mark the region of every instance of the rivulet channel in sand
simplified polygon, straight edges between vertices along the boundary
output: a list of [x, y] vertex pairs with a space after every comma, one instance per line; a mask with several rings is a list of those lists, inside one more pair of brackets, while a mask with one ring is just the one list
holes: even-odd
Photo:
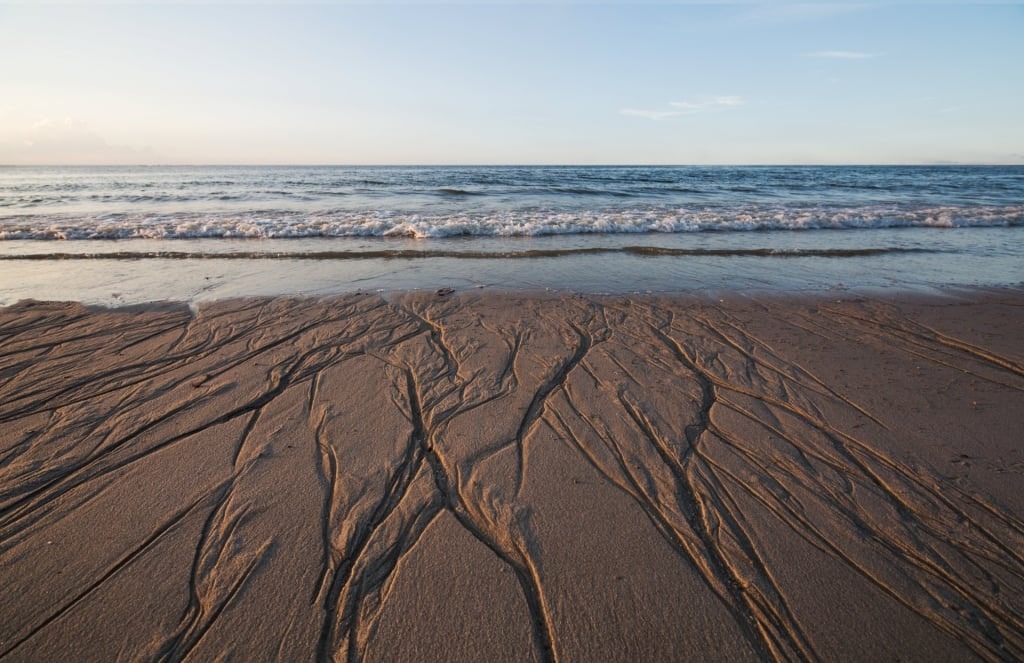
[[1024, 657], [1024, 459], [1020, 442], [1024, 424], [1024, 294], [1014, 290], [901, 300], [602, 298], [515, 295], [282, 298], [209, 303], [194, 314], [184, 305], [101, 311], [74, 304], [24, 303], [0, 312], [0, 657], [10, 660], [321, 660], [1018, 660]]

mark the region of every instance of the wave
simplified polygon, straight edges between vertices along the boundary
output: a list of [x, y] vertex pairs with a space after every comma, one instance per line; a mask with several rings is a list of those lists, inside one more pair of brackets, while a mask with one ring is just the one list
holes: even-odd
[[474, 237], [507, 237], [588, 234], [672, 233], [840, 229], [870, 229], [916, 227], [959, 228], [1024, 226], [1024, 205], [978, 207], [929, 207], [906, 209], [887, 207], [846, 207], [764, 206], [692, 209], [663, 208], [552, 210], [433, 214], [345, 211], [306, 213], [290, 211], [211, 214], [107, 214], [92, 216], [24, 215], [0, 216], [0, 240], [46, 240], [251, 238], [386, 237], [419, 238]]
[[593, 247], [554, 249], [531, 249], [516, 251], [393, 250], [313, 251], [306, 252], [266, 251], [201, 252], [177, 251], [125, 251], [84, 253], [52, 252], [17, 255], [0, 255], [0, 261], [105, 260], [316, 260], [328, 261], [385, 259], [390, 260], [407, 260], [440, 258], [473, 260], [554, 258], [601, 254], [615, 254], [648, 257], [750, 257], [773, 258], [850, 258], [900, 254], [932, 254], [946, 252], [942, 250], [901, 247], [876, 247], [849, 249], [834, 248], [816, 249], [773, 249], [767, 248], [727, 249], [678, 248], [651, 246], [627, 246], [623, 247]]
[[488, 194], [483, 192], [467, 190], [458, 188], [448, 187], [442, 187], [437, 190], [441, 195], [456, 196], [483, 196]]
[[547, 186], [542, 189], [545, 193], [564, 194], [575, 196], [623, 197], [635, 197], [636, 193], [610, 188], [595, 188], [576, 186]]

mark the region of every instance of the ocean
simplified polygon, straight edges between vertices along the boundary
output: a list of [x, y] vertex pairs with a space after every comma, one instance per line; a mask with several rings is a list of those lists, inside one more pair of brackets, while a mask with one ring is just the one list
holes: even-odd
[[196, 301], [250, 295], [318, 295], [344, 292], [455, 288], [527, 289], [619, 294], [629, 293], [800, 292], [1018, 286], [1024, 283], [1024, 166], [581, 167], [467, 167], [0, 167], [0, 306], [25, 298], [74, 300], [111, 306], [161, 300]]

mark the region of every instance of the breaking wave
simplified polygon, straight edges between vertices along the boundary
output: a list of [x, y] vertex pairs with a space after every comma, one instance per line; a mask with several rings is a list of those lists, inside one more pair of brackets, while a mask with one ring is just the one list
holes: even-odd
[[209, 213], [68, 215], [23, 215], [0, 217], [0, 240], [47, 240], [366, 237], [436, 238], [455, 237], [518, 237], [583, 234], [672, 233], [833, 229], [865, 229], [915, 227], [955, 228], [1024, 226], [1024, 205], [973, 207], [943, 206], [912, 208], [885, 206], [849, 207], [801, 207], [765, 205], [723, 209], [647, 208], [625, 209], [587, 209], [570, 211], [536, 210], [478, 213], [430, 213], [343, 211], [307, 213], [293, 211], [216, 214]]

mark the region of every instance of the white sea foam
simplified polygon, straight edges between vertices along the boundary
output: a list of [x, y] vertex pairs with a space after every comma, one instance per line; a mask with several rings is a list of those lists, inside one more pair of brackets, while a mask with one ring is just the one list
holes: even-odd
[[264, 238], [375, 237], [436, 238], [460, 236], [505, 237], [582, 234], [679, 233], [776, 230], [857, 229], [912, 227], [960, 228], [1024, 226], [1024, 205], [977, 207], [925, 207], [910, 209], [880, 206], [864, 207], [810, 207], [756, 206], [721, 209], [650, 208], [565, 211], [518, 211], [465, 214], [427, 214], [388, 212], [274, 213], [256, 212], [241, 214], [137, 214], [84, 216], [28, 215], [0, 217], [0, 240], [180, 239], [193, 238]]

